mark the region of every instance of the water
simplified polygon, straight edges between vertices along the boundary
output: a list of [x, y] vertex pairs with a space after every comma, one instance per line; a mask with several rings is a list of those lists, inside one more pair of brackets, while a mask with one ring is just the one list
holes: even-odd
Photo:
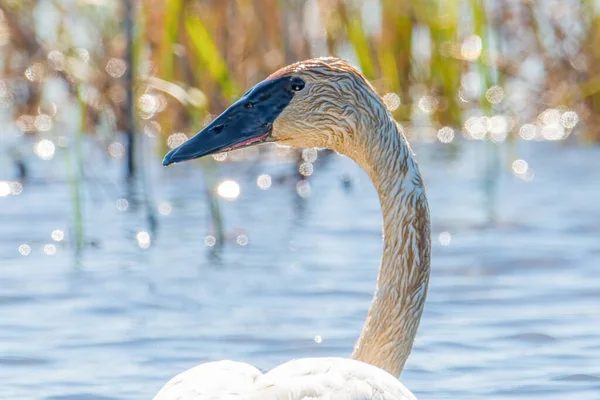
[[[73, 262], [69, 226], [71, 203], [60, 160], [34, 163], [33, 179], [19, 196], [0, 197], [0, 399], [150, 399], [171, 376], [203, 361], [232, 358], [267, 369], [297, 356], [348, 356], [360, 330], [374, 289], [381, 248], [381, 219], [376, 194], [366, 176], [350, 161], [336, 155], [316, 170], [309, 199], [298, 199], [293, 182], [276, 183], [267, 191], [258, 190], [254, 182], [259, 173], [288, 171], [290, 166], [266, 164], [225, 164], [221, 174], [240, 182], [242, 193], [236, 201], [224, 202], [223, 209], [230, 243], [219, 253], [203, 244], [209, 224], [200, 171], [192, 164], [152, 170], [154, 198], [170, 203], [173, 212], [160, 218], [150, 249], [139, 249], [135, 232], [148, 229], [144, 209], [131, 203], [127, 211], [117, 211], [114, 201], [121, 196], [115, 164], [90, 161], [88, 173], [92, 177], [85, 190], [86, 239], [90, 242], [79, 265]], [[420, 399], [600, 399], [600, 240], [600, 149], [536, 143], [519, 151], [536, 173], [529, 183], [504, 172], [500, 175], [495, 223], [488, 223], [482, 184], [482, 146], [473, 145], [456, 161], [449, 162], [433, 147], [417, 146], [431, 204], [434, 243], [431, 285], [422, 324], [402, 380]], [[54, 229], [66, 230], [67, 242], [58, 242], [56, 255], [46, 255], [42, 250]], [[235, 244], [236, 236], [243, 233], [250, 239], [247, 247]], [[25, 242], [33, 249], [25, 258], [16, 249]], [[449, 246], [440, 245], [440, 232], [450, 232]], [[340, 176], [349, 175], [351, 187], [343, 186]]]

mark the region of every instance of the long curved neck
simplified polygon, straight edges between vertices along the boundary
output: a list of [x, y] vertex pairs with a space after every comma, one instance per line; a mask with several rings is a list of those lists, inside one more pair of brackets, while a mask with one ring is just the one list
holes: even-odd
[[360, 124], [359, 129], [368, 132], [355, 132], [351, 144], [346, 146], [345, 153], [356, 161], [370, 176], [379, 194], [383, 216], [384, 247], [376, 290], [362, 332], [351, 357], [379, 367], [398, 377], [411, 351], [425, 303], [430, 273], [430, 225], [428, 204], [419, 170], [411, 150], [400, 128], [387, 111], [378, 109], [371, 114], [371, 123]]

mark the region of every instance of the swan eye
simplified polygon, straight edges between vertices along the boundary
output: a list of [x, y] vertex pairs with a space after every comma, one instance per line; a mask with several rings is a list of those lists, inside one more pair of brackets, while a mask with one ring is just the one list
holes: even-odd
[[291, 86], [292, 90], [296, 91], [300, 91], [305, 87], [305, 83], [302, 79], [295, 77], [291, 79]]

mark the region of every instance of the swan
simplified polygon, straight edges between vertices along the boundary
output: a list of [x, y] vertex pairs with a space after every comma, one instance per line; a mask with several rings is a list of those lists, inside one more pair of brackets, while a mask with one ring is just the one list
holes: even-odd
[[159, 392], [153, 400], [262, 399], [300, 400], [305, 399], [351, 400], [366, 399], [407, 400], [416, 398], [398, 379], [411, 350], [421, 317], [427, 292], [430, 272], [430, 229], [429, 208], [422, 179], [413, 153], [402, 131], [372, 86], [358, 70], [341, 58], [318, 58], [292, 64], [279, 70], [255, 86], [197, 134], [165, 155], [163, 166], [216, 153], [267, 142], [302, 148], [328, 148], [350, 157], [369, 175], [379, 195], [383, 217], [384, 248], [375, 293], [361, 333], [350, 358], [308, 358], [289, 361], [265, 373], [248, 364], [231, 361], [209, 362], [190, 369], [174, 377]]

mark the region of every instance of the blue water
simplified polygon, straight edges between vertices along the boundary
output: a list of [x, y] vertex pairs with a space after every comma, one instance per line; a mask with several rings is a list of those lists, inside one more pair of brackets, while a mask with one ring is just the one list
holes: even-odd
[[[148, 175], [156, 205], [167, 201], [173, 211], [168, 215], [157, 214], [158, 224], [149, 249], [139, 248], [135, 232], [149, 229], [145, 209], [131, 201], [127, 211], [116, 210], [115, 200], [128, 195], [119, 181], [117, 164], [106, 160], [88, 160], [84, 202], [86, 248], [79, 263], [73, 258], [72, 202], [61, 159], [32, 164], [31, 180], [19, 196], [0, 197], [0, 399], [149, 399], [170, 377], [200, 362], [226, 358], [244, 360], [266, 370], [291, 358], [309, 356], [348, 356], [359, 333], [374, 289], [381, 248], [381, 218], [376, 193], [365, 175], [350, 160], [336, 155], [316, 166], [309, 198], [298, 198], [290, 165], [269, 162], [223, 164], [220, 175], [240, 182], [241, 194], [236, 201], [223, 201], [223, 213], [229, 243], [218, 252], [203, 243], [211, 231], [201, 172], [197, 165], [185, 164], [166, 169], [152, 168]], [[485, 176], [484, 145], [467, 145], [455, 160], [434, 146], [416, 146], [431, 204], [433, 227], [432, 278], [426, 309], [411, 357], [401, 379], [421, 399], [600, 399], [600, 149], [546, 143], [521, 146], [517, 153], [536, 173], [529, 182], [512, 175], [506, 167], [500, 172], [494, 206], [490, 207], [482, 183]], [[255, 183], [257, 174], [270, 172], [275, 180], [270, 190], [260, 190]], [[55, 243], [49, 236], [56, 228], [66, 231], [65, 241]], [[41, 249], [50, 242], [57, 246], [56, 255], [46, 255]], [[23, 242], [31, 246], [31, 254], [23, 257], [17, 250]], [[442, 247], [439, 238], [442, 232], [450, 233], [450, 244]], [[234, 243], [241, 233], [249, 237], [246, 247]], [[5, 162], [0, 179], [9, 179], [12, 172]], [[342, 175], [351, 183], [342, 185]], [[287, 173], [288, 179], [274, 178]]]

